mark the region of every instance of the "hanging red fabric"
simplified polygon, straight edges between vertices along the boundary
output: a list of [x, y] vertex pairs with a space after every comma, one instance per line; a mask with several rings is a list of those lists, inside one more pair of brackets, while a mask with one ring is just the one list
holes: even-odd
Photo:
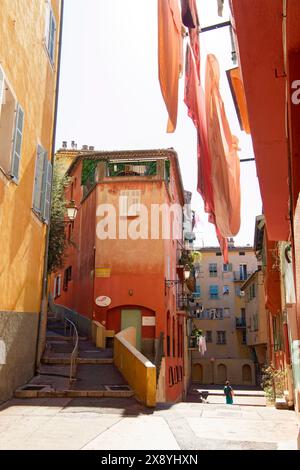
[[211, 173], [211, 157], [207, 137], [207, 128], [204, 91], [198, 80], [195, 61], [189, 45], [187, 45], [186, 56], [186, 71], [185, 94], [184, 100], [188, 110], [188, 115], [192, 119], [197, 130], [198, 144], [197, 150], [198, 164], [198, 192], [202, 195], [204, 202], [204, 209], [209, 215], [209, 221], [215, 225], [217, 235], [223, 255], [225, 263], [228, 263], [228, 248], [227, 239], [223, 237], [217, 226], [214, 210], [214, 200]]
[[181, 0], [182, 21], [185, 26], [189, 28], [189, 33], [190, 43], [194, 56], [198, 78], [200, 83], [200, 48], [199, 39], [200, 25], [197, 8], [196, 0]]

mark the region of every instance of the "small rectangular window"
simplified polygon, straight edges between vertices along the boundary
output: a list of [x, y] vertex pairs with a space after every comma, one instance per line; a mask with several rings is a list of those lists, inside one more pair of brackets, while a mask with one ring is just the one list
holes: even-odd
[[138, 216], [140, 212], [141, 194], [141, 190], [123, 190], [121, 191], [120, 192], [120, 216]]
[[245, 252], [239, 252], [240, 257], [241, 256], [245, 256]]
[[63, 288], [66, 292], [68, 289], [68, 284], [72, 279], [72, 267], [68, 267], [64, 272]]
[[174, 381], [173, 368], [171, 367], [169, 367], [169, 386], [173, 386], [174, 385]]
[[218, 345], [222, 345], [226, 344], [226, 331], [217, 331], [217, 343]]
[[223, 272], [232, 272], [232, 263], [227, 263], [229, 264], [223, 264]]
[[209, 276], [212, 277], [217, 277], [218, 273], [217, 264], [215, 263], [210, 263], [209, 266]]
[[54, 282], [54, 298], [58, 298], [61, 294], [61, 275], [59, 275], [55, 277]]
[[206, 331], [205, 338], [206, 338], [206, 342], [208, 343], [212, 343], [212, 331], [210, 330], [208, 331]]
[[219, 298], [219, 294], [218, 287], [217, 285], [211, 285], [210, 287], [209, 285], [209, 290], [210, 298], [213, 299], [217, 299]]

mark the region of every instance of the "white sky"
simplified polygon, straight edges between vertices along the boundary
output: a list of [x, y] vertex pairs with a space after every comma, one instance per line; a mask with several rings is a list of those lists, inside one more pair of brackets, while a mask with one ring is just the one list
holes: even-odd
[[[79, 149], [83, 145], [93, 145], [98, 150], [123, 150], [173, 147], [178, 153], [185, 189], [193, 192], [192, 205], [203, 221], [196, 230], [198, 245], [218, 245], [213, 227], [207, 221], [207, 216], [204, 212], [202, 198], [196, 191], [197, 171], [196, 129], [187, 114], [187, 109], [183, 102], [184, 76], [180, 81], [180, 91], [177, 129], [174, 134], [166, 134], [167, 113], [158, 82], [157, 37], [157, 0], [65, 0], [65, 8], [59, 110], [56, 147], [60, 148], [63, 140], [76, 140]], [[241, 147], [240, 158], [253, 157], [251, 138], [240, 130], [225, 71], [233, 67], [231, 59], [231, 43], [228, 27], [200, 34], [203, 74], [206, 53], [214, 53], [220, 62], [221, 74], [221, 90], [232, 132], [239, 137]], [[241, 164], [242, 218], [240, 233], [235, 237], [236, 246], [253, 242], [255, 216], [261, 213], [261, 200], [254, 162]], [[225, 6], [223, 18], [217, 16], [217, 0], [198, 0], [198, 11], [202, 27], [229, 19], [229, 9]]]

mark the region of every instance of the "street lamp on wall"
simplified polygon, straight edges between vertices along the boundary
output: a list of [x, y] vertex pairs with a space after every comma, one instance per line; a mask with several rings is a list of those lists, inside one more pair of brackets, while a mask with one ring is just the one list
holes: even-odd
[[78, 209], [76, 205], [74, 200], [71, 200], [66, 206], [67, 212], [67, 216], [70, 222], [72, 222], [76, 219], [78, 211]]

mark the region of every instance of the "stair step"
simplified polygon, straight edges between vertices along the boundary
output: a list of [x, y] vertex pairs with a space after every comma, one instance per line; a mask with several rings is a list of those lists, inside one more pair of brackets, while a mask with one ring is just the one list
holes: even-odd
[[[68, 337], [70, 336], [56, 335], [48, 335], [46, 336], [46, 340], [47, 342], [56, 341], [71, 341], [73, 340], [72, 336]], [[86, 337], [79, 337], [79, 341], [86, 341], [89, 339]]]
[[[77, 364], [94, 364], [98, 365], [113, 364], [113, 358], [78, 358], [77, 360]], [[66, 357], [53, 357], [49, 356], [51, 357], [43, 357], [42, 359], [42, 363], [45, 364], [57, 364], [55, 365], [64, 364], [70, 364], [70, 358]]]
[[70, 390], [72, 389], [64, 390], [54, 390], [49, 387], [45, 386], [34, 386], [30, 389], [26, 388], [26, 387], [15, 390], [15, 398], [49, 398], [58, 397], [62, 398], [65, 397], [69, 398], [88, 397], [100, 398], [105, 397], [115, 398], [134, 397], [134, 390]]

